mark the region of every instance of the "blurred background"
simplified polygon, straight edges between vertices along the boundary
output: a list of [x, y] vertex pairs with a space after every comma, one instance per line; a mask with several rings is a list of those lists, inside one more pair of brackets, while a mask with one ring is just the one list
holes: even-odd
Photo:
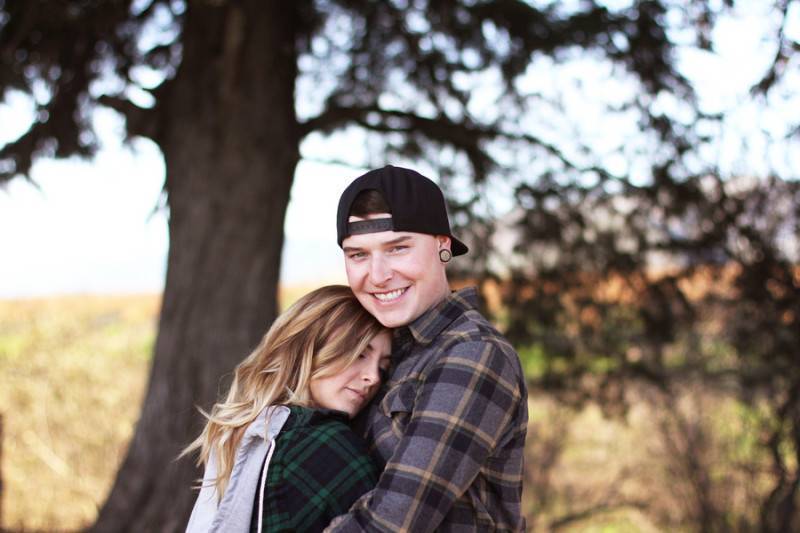
[[517, 347], [528, 379], [530, 412], [523, 505], [530, 531], [799, 531], [800, 521], [800, 3], [795, 0], [588, 0], [559, 2], [528, 0], [304, 0], [290, 3], [247, 0], [0, 0], [0, 492], [0, 529], [11, 531], [183, 531], [194, 497], [188, 488], [200, 472], [176, 455], [202, 428], [196, 405], [207, 409], [225, 388], [231, 369], [249, 352], [282, 307], [316, 286], [345, 280], [333, 222], [339, 194], [355, 176], [388, 163], [414, 168], [436, 180], [447, 194], [454, 231], [472, 250], [451, 263], [453, 286], [478, 285], [487, 314]]

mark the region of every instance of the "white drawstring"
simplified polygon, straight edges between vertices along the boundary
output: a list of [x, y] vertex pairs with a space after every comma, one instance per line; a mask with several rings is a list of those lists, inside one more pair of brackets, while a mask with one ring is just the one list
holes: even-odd
[[269, 447], [263, 469], [260, 484], [259, 499], [258, 527], [257, 532], [261, 533], [263, 522], [263, 514], [264, 494], [268, 468], [275, 445], [275, 441], [274, 438], [269, 441]]

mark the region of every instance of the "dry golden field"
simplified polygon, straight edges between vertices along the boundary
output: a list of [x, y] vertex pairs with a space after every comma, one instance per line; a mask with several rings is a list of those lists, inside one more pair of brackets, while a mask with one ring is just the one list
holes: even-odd
[[[133, 430], [144, 391], [160, 302], [157, 295], [125, 296], [71, 296], [24, 300], [0, 300], [0, 410], [3, 426], [0, 472], [3, 483], [0, 512], [0, 530], [76, 530], [91, 523], [106, 494]], [[751, 432], [738, 406], [727, 399], [698, 394], [690, 388], [684, 398], [661, 398], [666, 408], [660, 411], [639, 401], [625, 418], [608, 420], [595, 407], [573, 412], [531, 390], [524, 505], [531, 531], [618, 532], [691, 531], [697, 510], [692, 474], [706, 474], [714, 506], [736, 508], [741, 515], [753, 515], [752, 502], [762, 493], [763, 479], [730, 466], [754, 454], [747, 448]], [[292, 301], [309, 287], [289, 288], [283, 295], [284, 302]], [[696, 431], [703, 440], [688, 439]]]
[[159, 298], [154, 296], [97, 297], [92, 296], [71, 296], [58, 298], [0, 302], [0, 408], [3, 417], [2, 468], [3, 483], [2, 526], [9, 528], [42, 529], [74, 529], [91, 521], [112, 481], [114, 470], [121, 460], [135, 421], [144, 390], [150, 354], [154, 339]]

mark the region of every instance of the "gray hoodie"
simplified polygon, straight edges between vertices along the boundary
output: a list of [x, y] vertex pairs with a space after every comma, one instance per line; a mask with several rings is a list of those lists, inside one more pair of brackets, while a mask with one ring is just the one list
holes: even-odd
[[263, 512], [263, 497], [269, 464], [275, 447], [275, 439], [288, 418], [290, 411], [287, 406], [270, 406], [262, 411], [247, 428], [237, 449], [231, 474], [223, 499], [218, 503], [218, 496], [214, 482], [217, 475], [217, 463], [215, 455], [212, 453], [206, 466], [201, 489], [186, 528], [186, 533], [248, 533], [249, 531], [256, 491], [259, 491], [258, 531], [260, 531]]

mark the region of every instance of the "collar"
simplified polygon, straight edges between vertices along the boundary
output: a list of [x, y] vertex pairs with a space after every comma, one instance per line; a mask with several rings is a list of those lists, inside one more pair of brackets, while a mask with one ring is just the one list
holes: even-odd
[[349, 425], [349, 415], [341, 411], [331, 409], [291, 405], [287, 407], [291, 413], [283, 428], [285, 430], [289, 430], [295, 427], [317, 425], [331, 419], [338, 419]]
[[407, 338], [409, 333], [416, 343], [423, 345], [428, 345], [445, 329], [455, 320], [467, 311], [479, 308], [478, 295], [476, 287], [468, 287], [450, 293], [447, 297], [429, 309], [407, 326], [398, 329], [398, 339]]

